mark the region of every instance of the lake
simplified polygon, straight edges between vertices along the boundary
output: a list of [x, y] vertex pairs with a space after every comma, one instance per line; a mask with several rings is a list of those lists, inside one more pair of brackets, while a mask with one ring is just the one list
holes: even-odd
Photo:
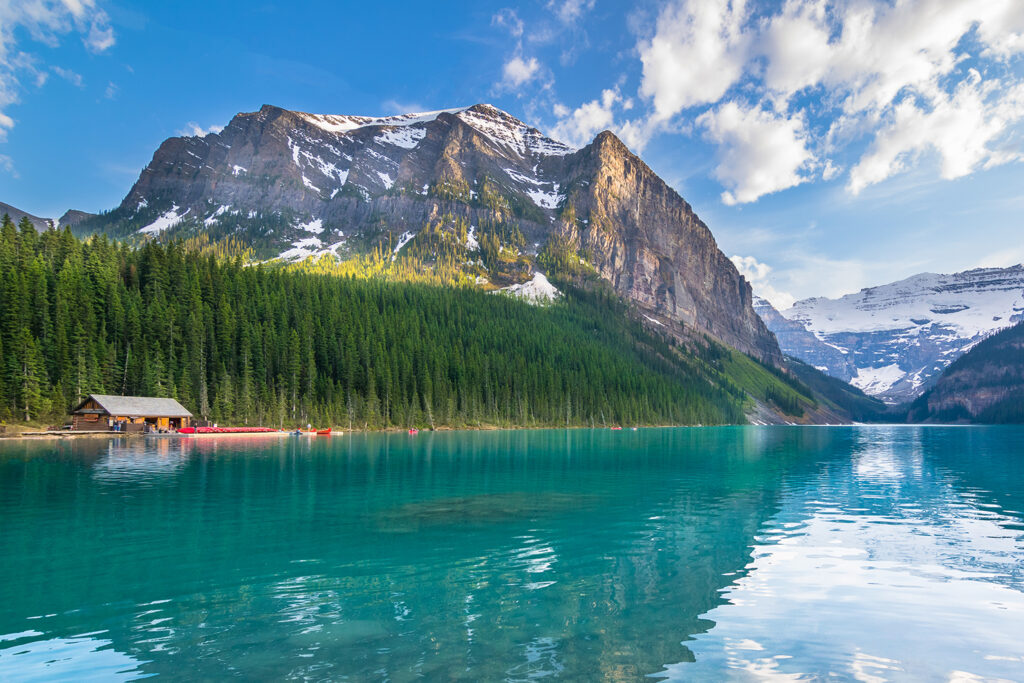
[[213, 680], [221, 678], [408, 681], [419, 678], [499, 681], [555, 678], [578, 680], [953, 680], [1024, 680], [1024, 428], [874, 427], [764, 427], [466, 432], [267, 438], [212, 437], [0, 442], [0, 680]]

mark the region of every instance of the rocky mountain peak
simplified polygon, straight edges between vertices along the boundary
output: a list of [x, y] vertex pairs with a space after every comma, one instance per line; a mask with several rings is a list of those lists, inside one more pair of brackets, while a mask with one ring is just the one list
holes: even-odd
[[505, 275], [530, 280], [542, 253], [555, 237], [573, 250], [570, 257], [593, 269], [656, 325], [708, 334], [768, 362], [782, 362], [777, 342], [751, 308], [751, 291], [692, 208], [612, 133], [605, 130], [583, 149], [571, 148], [488, 103], [465, 107], [385, 116], [313, 114], [264, 105], [257, 112], [239, 113], [220, 133], [165, 140], [118, 209], [87, 225], [122, 235], [161, 236], [207, 232], [212, 239], [245, 238], [261, 256], [294, 259], [326, 255], [344, 258], [373, 250], [402, 248], [428, 226], [435, 231], [455, 224], [516, 234], [517, 267]]

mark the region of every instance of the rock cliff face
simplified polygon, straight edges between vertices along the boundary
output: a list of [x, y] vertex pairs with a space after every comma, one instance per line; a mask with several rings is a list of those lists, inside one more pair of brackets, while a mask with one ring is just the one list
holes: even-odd
[[476, 226], [510, 226], [522, 234], [524, 255], [536, 256], [555, 238], [568, 245], [629, 301], [660, 324], [676, 321], [775, 365], [783, 358], [774, 337], [752, 308], [750, 287], [718, 248], [711, 233], [684, 200], [609, 132], [602, 133], [589, 145], [576, 151], [486, 104], [460, 109], [387, 117], [329, 116], [301, 113], [270, 106], [236, 116], [219, 134], [165, 140], [117, 210], [79, 223], [79, 231], [105, 230], [116, 236], [207, 233], [216, 238], [230, 235], [250, 243], [261, 256], [293, 259], [330, 253], [341, 258], [376, 248], [400, 248], [426, 227], [458, 220], [469, 226], [468, 247]]
[[786, 318], [768, 301], [755, 295], [753, 306], [766, 325], [775, 335], [781, 348], [786, 355], [798, 359], [824, 373], [847, 382], [857, 376], [858, 370], [851, 356], [846, 352], [821, 340], [801, 323]]
[[782, 359], [775, 340], [753, 309], [751, 287], [719, 249], [709, 229], [682, 198], [610, 132], [600, 133], [592, 143], [569, 158], [565, 174], [566, 199], [557, 230], [583, 253], [604, 279], [608, 280], [620, 294], [650, 312], [705, 330], [732, 346], [778, 365]]

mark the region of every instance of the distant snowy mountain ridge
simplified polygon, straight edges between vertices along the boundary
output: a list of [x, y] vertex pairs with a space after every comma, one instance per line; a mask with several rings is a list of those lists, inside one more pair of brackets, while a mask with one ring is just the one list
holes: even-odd
[[1024, 319], [1024, 264], [1006, 268], [981, 268], [953, 274], [922, 274], [834, 299], [820, 297], [798, 301], [789, 309], [778, 313], [762, 300], [755, 302], [755, 308], [778, 338], [783, 351], [890, 403], [912, 399], [924, 392], [950, 363], [986, 337]]

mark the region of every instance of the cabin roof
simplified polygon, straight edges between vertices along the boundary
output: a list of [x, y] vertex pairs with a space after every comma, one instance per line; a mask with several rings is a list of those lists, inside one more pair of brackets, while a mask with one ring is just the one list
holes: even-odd
[[106, 413], [113, 416], [130, 417], [134, 416], [143, 417], [192, 417], [192, 414], [174, 399], [167, 398], [91, 394], [78, 405], [73, 412], [78, 412], [91, 400], [96, 402]]

